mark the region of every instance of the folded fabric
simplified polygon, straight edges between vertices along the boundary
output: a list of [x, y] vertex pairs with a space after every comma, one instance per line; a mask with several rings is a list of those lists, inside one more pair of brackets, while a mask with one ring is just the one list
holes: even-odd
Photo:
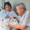
[[4, 18], [8, 15], [6, 13], [2, 13], [3, 18]]

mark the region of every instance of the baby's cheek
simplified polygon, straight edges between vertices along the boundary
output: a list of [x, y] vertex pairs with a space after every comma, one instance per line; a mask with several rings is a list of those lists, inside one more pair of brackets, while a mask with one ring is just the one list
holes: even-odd
[[13, 21], [16, 22], [16, 20]]

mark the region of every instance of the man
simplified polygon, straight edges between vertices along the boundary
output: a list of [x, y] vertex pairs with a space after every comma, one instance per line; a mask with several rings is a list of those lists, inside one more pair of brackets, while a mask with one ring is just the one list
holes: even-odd
[[26, 10], [26, 8], [24, 4], [22, 3], [21, 3], [16, 6], [17, 12], [20, 17], [19, 21], [19, 25], [17, 26], [18, 25], [14, 26], [15, 25], [9, 25], [9, 27], [19, 29], [24, 30], [22, 29], [26, 30], [30, 30], [30, 12]]

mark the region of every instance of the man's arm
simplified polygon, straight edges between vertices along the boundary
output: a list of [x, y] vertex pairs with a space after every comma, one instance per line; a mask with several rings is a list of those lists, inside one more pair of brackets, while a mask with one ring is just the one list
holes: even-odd
[[26, 25], [18, 25], [20, 26], [9, 25], [9, 27], [19, 29], [25, 29], [26, 27]]

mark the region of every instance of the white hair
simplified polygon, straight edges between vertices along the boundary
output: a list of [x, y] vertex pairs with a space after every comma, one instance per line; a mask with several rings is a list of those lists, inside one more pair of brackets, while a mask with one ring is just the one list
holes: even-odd
[[19, 9], [20, 8], [24, 8], [26, 11], [26, 7], [24, 3], [21, 3], [17, 5]]

